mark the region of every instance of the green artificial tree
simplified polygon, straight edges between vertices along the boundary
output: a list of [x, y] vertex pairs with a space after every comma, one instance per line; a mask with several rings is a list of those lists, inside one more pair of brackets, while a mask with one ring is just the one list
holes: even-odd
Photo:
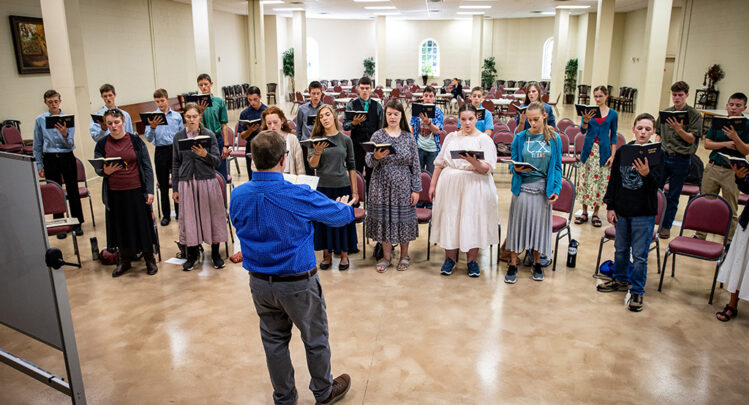
[[487, 89], [491, 88], [497, 76], [495, 57], [490, 57], [485, 59], [484, 58], [481, 74], [481, 81], [483, 89]]

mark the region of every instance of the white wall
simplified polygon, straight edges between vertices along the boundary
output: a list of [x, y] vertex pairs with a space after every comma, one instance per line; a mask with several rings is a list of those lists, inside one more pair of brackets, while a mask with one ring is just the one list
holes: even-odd
[[[170, 97], [174, 97], [178, 94], [196, 89], [196, 80], [197, 74], [195, 60], [195, 50], [193, 42], [192, 15], [190, 6], [168, 0], [152, 0], [152, 14], [154, 42], [156, 74], [156, 87], [165, 88], [169, 93]], [[144, 101], [147, 95], [139, 96], [138, 101]], [[100, 104], [100, 99], [97, 91], [95, 100]], [[147, 58], [148, 54], [142, 57]]]
[[[347, 20], [315, 19], [307, 18], [307, 37], [316, 39], [319, 46], [319, 77], [308, 77], [309, 81], [324, 79], [349, 79], [362, 77], [364, 71], [363, 60], [369, 57], [375, 58], [375, 25], [373, 20]], [[388, 20], [388, 25], [392, 24], [393, 20]], [[388, 58], [393, 57], [388, 52]]]
[[[508, 80], [541, 80], [542, 54], [544, 42], [550, 37], [554, 37], [554, 17], [550, 18], [494, 19], [494, 39], [493, 54], [497, 61], [498, 78]], [[575, 38], [576, 34], [571, 33], [571, 38]]]
[[[248, 30], [248, 19], [246, 15], [238, 15], [214, 10], [215, 45], [217, 61], [217, 77], [214, 81], [220, 86], [240, 84], [249, 82], [249, 58], [248, 49], [249, 45]], [[252, 83], [259, 86], [263, 94], [266, 92], [265, 84]], [[219, 89], [214, 89], [214, 93], [219, 96], [223, 96]]]

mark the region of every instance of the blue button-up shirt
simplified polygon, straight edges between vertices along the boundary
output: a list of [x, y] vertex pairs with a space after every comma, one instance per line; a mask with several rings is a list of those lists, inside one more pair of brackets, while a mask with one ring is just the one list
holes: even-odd
[[[102, 127], [91, 118], [90, 119], [90, 133], [93, 139], [97, 142], [105, 137], [109, 134], [109, 130], [107, 129], [102, 130]], [[128, 133], [134, 134], [131, 118], [127, 112], [121, 109], [120, 109], [125, 119], [124, 126], [124, 130]], [[110, 109], [105, 106], [94, 113], [97, 114], [103, 114]]]
[[354, 221], [353, 208], [345, 204], [331, 200], [323, 194], [304, 185], [295, 185], [284, 180], [282, 174], [277, 172], [254, 172], [251, 181], [236, 187], [231, 194], [230, 216], [240, 242], [243, 256], [243, 266], [247, 271], [277, 275], [290, 275], [311, 270], [316, 266], [316, 260], [313, 242], [314, 229], [312, 221], [320, 222], [331, 227], [340, 227]]
[[[258, 110], [254, 108], [250, 105], [240, 113], [239, 120], [246, 120], [250, 121], [262, 118], [262, 113], [268, 108], [266, 105], [261, 103], [261, 105]], [[243, 132], [247, 129], [247, 125], [240, 122], [237, 127], [237, 132]], [[260, 131], [259, 129], [251, 134], [246, 138], [248, 142], [252, 140]]]
[[[444, 113], [439, 107], [435, 107], [435, 116], [431, 122], [441, 130], [443, 129], [444, 125]], [[412, 116], [411, 119], [410, 124], [413, 130], [414, 137], [418, 143], [418, 138], [420, 134], [420, 129], [421, 121], [420, 117], [416, 116]], [[433, 134], [437, 149], [438, 153], [441, 149], [440, 140], [440, 134], [438, 133]]]
[[[488, 129], [492, 130], [494, 129], [493, 118], [492, 113], [488, 110], [484, 110], [484, 120], [480, 120], [476, 121], [475, 128], [479, 130], [480, 132], [484, 132]], [[458, 122], [458, 128], [462, 128], [460, 122]]]
[[[37, 116], [35, 121], [33, 149], [34, 155], [36, 161], [37, 169], [43, 169], [43, 153], [68, 153], [75, 149], [74, 140], [74, 127], [67, 128], [67, 135], [65, 138], [56, 128], [46, 129], [46, 117], [52, 115], [49, 111]], [[58, 115], [65, 115], [62, 111]]]
[[[172, 145], [175, 134], [184, 128], [182, 116], [180, 114], [169, 109], [165, 116], [167, 125], [160, 125], [153, 129], [151, 127], [147, 122], [144, 122], [145, 128], [145, 136], [146, 140], [154, 144], [154, 146], [165, 146]], [[162, 111], [158, 109], [153, 113], [158, 113]]]

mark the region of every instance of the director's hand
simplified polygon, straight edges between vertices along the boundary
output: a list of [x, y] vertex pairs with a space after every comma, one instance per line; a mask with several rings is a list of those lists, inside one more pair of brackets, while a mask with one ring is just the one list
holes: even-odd
[[343, 203], [350, 206], [354, 204], [355, 203], [354, 200], [349, 200], [349, 196], [347, 195], [343, 195], [345, 196], [338, 197], [335, 201]]

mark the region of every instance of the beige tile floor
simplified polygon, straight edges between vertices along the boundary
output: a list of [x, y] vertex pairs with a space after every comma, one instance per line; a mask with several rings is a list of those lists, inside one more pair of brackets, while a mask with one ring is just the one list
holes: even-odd
[[[495, 266], [496, 248], [480, 252], [481, 278], [467, 278], [464, 256], [450, 278], [438, 275], [444, 253], [433, 246], [431, 262], [426, 260], [426, 225], [412, 248], [413, 267], [405, 272], [375, 273], [373, 259], [354, 254], [349, 272], [325, 271], [320, 274], [328, 307], [334, 374], [348, 372], [353, 384], [343, 404], [646, 403], [745, 403], [749, 395], [748, 362], [749, 318], [744, 314], [724, 325], [712, 315], [726, 303], [729, 294], [719, 289], [713, 306], [707, 304], [713, 268], [710, 264], [680, 257], [676, 277], [667, 277], [662, 294], [657, 291], [656, 259], [651, 253], [644, 312], [635, 314], [624, 309], [624, 294], [602, 294], [595, 291], [597, 280], [592, 277], [601, 230], [587, 226], [573, 226], [572, 236], [581, 242], [576, 269], [565, 268], [567, 241], [560, 242], [560, 266], [541, 283], [531, 280], [529, 269], [523, 267], [516, 285], [501, 282], [506, 265]], [[88, 240], [93, 235], [104, 241], [103, 209], [99, 202], [100, 185], [92, 182], [98, 228], [86, 223], [82, 240], [84, 268], [65, 270], [87, 398], [91, 404], [272, 404], [272, 394], [245, 271], [236, 264], [217, 271], [208, 265], [189, 273], [162, 261], [158, 275], [147, 277], [142, 263], [122, 278], [111, 279], [111, 268], [92, 263]], [[67, 397], [6, 366], [0, 364], [0, 404], [36, 404], [67, 403]], [[59, 352], [0, 325], [0, 347], [63, 376], [65, 366]], [[295, 332], [291, 347], [301, 404], [313, 404], [302, 344]], [[510, 196], [508, 171], [502, 166], [495, 171], [501, 221], [506, 224]], [[164, 259], [173, 256], [178, 233], [175, 221], [159, 229]], [[49, 241], [72, 256], [71, 241]], [[613, 257], [613, 243], [604, 247], [604, 259]], [[239, 182], [247, 180], [242, 161]]]

